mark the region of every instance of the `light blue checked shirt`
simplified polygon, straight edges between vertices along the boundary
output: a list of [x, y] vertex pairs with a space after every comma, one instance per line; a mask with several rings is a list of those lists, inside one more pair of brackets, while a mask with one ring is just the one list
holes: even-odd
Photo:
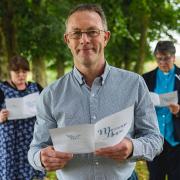
[[75, 155], [73, 159], [61, 170], [56, 171], [57, 177], [61, 180], [127, 180], [131, 175], [135, 166], [135, 161], [140, 159], [151, 160], [158, 154], [161, 153], [163, 141], [158, 128], [157, 119], [153, 105], [150, 99], [148, 90], [142, 77], [134, 73], [123, 70], [110, 66], [106, 63], [105, 69], [103, 74], [95, 79], [91, 88], [87, 86], [83, 77], [75, 67], [72, 71], [49, 86], [41, 93], [37, 109], [37, 120], [35, 125], [34, 136], [28, 155], [29, 162], [36, 170], [44, 170], [40, 161], [40, 149], [52, 144], [52, 143], [48, 129], [87, 123], [95, 123], [101, 119], [112, 114], [120, 111], [132, 105], [135, 105], [134, 116], [134, 121], [128, 134], [127, 137], [131, 139], [134, 147], [132, 156], [122, 163], [106, 158], [96, 156], [92, 153]]

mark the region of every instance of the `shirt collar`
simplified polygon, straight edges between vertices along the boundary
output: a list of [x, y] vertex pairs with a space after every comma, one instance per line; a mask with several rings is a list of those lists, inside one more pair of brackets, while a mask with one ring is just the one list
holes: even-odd
[[75, 78], [76, 78], [80, 85], [84, 84], [84, 79], [82, 75], [74, 65], [73, 73]]
[[106, 62], [104, 70], [104, 72], [101, 76], [102, 81], [102, 85], [103, 85], [105, 81], [110, 70], [110, 67], [108, 63]]
[[165, 76], [169, 75], [169, 76], [174, 74], [175, 70], [175, 69], [174, 65], [173, 68], [169, 71], [166, 73], [162, 71], [158, 68], [158, 74], [162, 75], [160, 76]]
[[[77, 68], [74, 66], [73, 70], [73, 74], [75, 78], [76, 78], [80, 85], [84, 84], [85, 83], [83, 75], [79, 72]], [[101, 77], [101, 81], [102, 85], [103, 85], [108, 74], [110, 70], [110, 67], [108, 63], [106, 62], [104, 70], [104, 73], [99, 77]]]

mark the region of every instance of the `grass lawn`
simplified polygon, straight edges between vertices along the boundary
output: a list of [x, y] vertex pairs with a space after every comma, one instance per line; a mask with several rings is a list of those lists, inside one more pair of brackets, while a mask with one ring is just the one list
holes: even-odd
[[[146, 163], [142, 161], [138, 161], [140, 162], [137, 162], [136, 168], [136, 172], [137, 172], [139, 180], [148, 180], [148, 173], [146, 165]], [[57, 180], [55, 173], [56, 172], [48, 172], [47, 177], [45, 180]]]
[[136, 171], [138, 175], [139, 180], [148, 180], [148, 176], [149, 176], [147, 169], [146, 162], [142, 161], [138, 161], [140, 162], [137, 162], [136, 167]]

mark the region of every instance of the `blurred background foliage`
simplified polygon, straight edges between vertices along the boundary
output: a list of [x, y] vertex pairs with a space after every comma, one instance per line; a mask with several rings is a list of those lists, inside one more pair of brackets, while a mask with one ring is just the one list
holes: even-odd
[[[100, 4], [103, 8], [107, 17], [108, 27], [111, 32], [111, 39], [106, 49], [105, 53], [107, 61], [112, 65], [129, 70], [134, 71], [140, 74], [144, 71], [144, 64], [152, 60], [152, 54], [150, 46], [151, 42], [161, 39], [162, 35], [164, 35], [175, 42], [172, 32], [180, 33], [179, 21], [180, 17], [179, 0], [98, 0], [87, 1], [89, 0], [65, 0], [8, 0], [1, 0], [0, 5], [0, 80], [6, 80], [8, 77], [8, 64], [9, 60], [13, 55], [18, 54], [25, 56], [30, 62], [32, 71], [32, 75], [31, 79], [38, 82], [44, 86], [61, 76], [72, 68], [73, 64], [71, 54], [63, 40], [63, 36], [65, 31], [65, 22], [68, 12], [74, 5], [87, 2]], [[148, 178], [148, 174], [145, 163], [140, 161], [136, 168], [140, 180], [145, 180]], [[54, 171], [53, 173], [48, 173], [47, 179], [56, 179]]]
[[[20, 54], [28, 58], [31, 64], [32, 70], [32, 79], [45, 86], [49, 83], [49, 79], [55, 79], [61, 76], [73, 66], [72, 58], [70, 53], [63, 40], [63, 35], [65, 31], [65, 20], [70, 8], [79, 3], [87, 3], [87, 0], [73, 0], [75, 1], [67, 0], [12, 0], [0, 0], [0, 7], [0, 79], [3, 80], [7, 79], [8, 75], [7, 67], [9, 59], [15, 54]], [[152, 55], [150, 47], [150, 43], [161, 38], [162, 34], [164, 34], [174, 41], [176, 41], [171, 33], [173, 31], [180, 33], [180, 27], [178, 25], [180, 17], [180, 11], [178, 7], [178, 0], [100, 0], [98, 1], [92, 0], [88, 2], [101, 4], [106, 14], [109, 29], [111, 32], [111, 39], [106, 49], [106, 58], [109, 63], [114, 66], [134, 71], [140, 74], [143, 72], [144, 63], [152, 59]]]

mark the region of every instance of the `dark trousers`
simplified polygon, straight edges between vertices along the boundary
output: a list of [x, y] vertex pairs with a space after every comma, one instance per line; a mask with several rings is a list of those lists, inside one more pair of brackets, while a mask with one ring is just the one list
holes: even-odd
[[173, 147], [166, 141], [165, 141], [163, 146], [163, 150], [161, 154], [155, 157], [153, 161], [151, 162], [147, 162], [147, 164], [149, 172], [149, 180], [165, 180], [166, 175], [168, 178], [168, 180], [180, 180], [180, 145]]

